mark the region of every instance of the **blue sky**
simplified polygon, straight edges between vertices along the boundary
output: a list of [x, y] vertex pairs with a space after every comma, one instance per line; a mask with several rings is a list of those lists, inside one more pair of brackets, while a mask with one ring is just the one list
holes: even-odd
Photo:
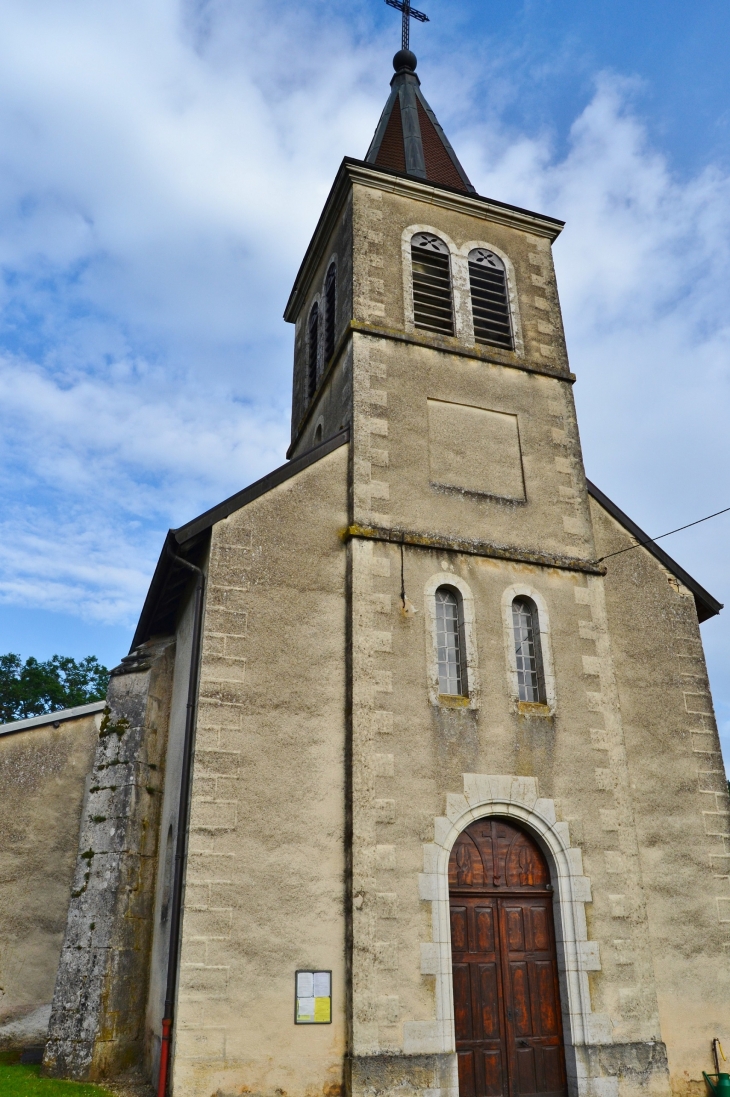
[[[154, 0], [0, 0], [3, 35], [0, 41], [0, 525], [0, 650], [38, 655], [94, 653], [111, 666], [125, 653], [165, 532], [282, 462], [288, 439], [292, 331], [280, 319], [288, 291], [340, 158], [364, 155], [387, 94], [400, 17], [380, 0], [348, 0], [348, 4]], [[588, 475], [651, 534], [660, 533], [730, 504], [729, 380], [730, 326], [730, 71], [725, 58], [730, 29], [728, 4], [465, 0], [420, 0], [432, 21], [412, 31], [424, 90], [479, 192], [566, 219], [555, 253]], [[719, 599], [730, 604], [730, 515], [666, 540], [663, 545]], [[730, 758], [730, 612], [702, 626], [718, 713]]]

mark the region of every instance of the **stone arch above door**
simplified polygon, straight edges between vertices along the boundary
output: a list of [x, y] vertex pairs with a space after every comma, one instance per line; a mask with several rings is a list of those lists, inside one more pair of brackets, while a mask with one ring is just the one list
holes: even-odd
[[[435, 976], [435, 1020], [404, 1023], [404, 1050], [408, 1053], [455, 1053], [455, 1044], [449, 908], [448, 864], [451, 850], [461, 832], [474, 821], [494, 814], [513, 819], [532, 833], [547, 856], [555, 892], [555, 921], [566, 1046], [613, 1043], [610, 1018], [591, 1010], [588, 972], [601, 969], [598, 944], [587, 939], [585, 903], [591, 901], [590, 880], [583, 874], [581, 849], [570, 846], [569, 823], [557, 821], [554, 800], [540, 797], [536, 778], [505, 775], [463, 774], [464, 792], [446, 794], [446, 815], [434, 819], [434, 842], [423, 845], [424, 871], [419, 878], [420, 898], [432, 904], [432, 940], [421, 944], [421, 973]], [[577, 1078], [578, 1092], [583, 1087]]]

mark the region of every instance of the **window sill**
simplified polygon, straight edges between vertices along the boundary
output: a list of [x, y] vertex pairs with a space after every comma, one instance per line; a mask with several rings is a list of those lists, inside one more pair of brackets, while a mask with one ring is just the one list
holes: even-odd
[[535, 716], [542, 718], [548, 718], [552, 716], [552, 711], [549, 705], [543, 703], [527, 702], [518, 701], [517, 706], [517, 712], [521, 715]]
[[450, 695], [438, 694], [438, 704], [444, 707], [461, 708], [468, 707], [470, 703], [470, 697], [461, 695]]

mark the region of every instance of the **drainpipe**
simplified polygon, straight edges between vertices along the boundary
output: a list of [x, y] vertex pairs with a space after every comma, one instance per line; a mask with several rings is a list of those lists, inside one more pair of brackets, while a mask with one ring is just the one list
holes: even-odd
[[170, 934], [166, 992], [162, 1030], [157, 1097], [166, 1097], [169, 1071], [172, 1027], [177, 985], [182, 915], [182, 898], [191, 792], [192, 762], [201, 642], [205, 583], [205, 575], [201, 569], [179, 556], [168, 545], [168, 551], [176, 563], [194, 572], [196, 577], [192, 640], [185, 728], [173, 882], [170, 909]]

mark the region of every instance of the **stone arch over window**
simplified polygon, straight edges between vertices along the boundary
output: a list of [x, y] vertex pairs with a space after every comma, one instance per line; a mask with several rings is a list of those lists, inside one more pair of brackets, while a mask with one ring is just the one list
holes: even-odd
[[524, 355], [524, 348], [514, 266], [509, 256], [502, 249], [487, 241], [473, 240], [467, 242], [459, 249], [458, 254], [454, 259], [453, 266], [459, 266], [462, 278], [468, 289], [468, 307], [464, 307], [464, 315], [462, 320], [465, 341], [473, 344], [482, 341], [476, 338], [473, 308], [470, 264], [473, 255], [476, 259], [476, 252], [487, 253], [493, 256], [504, 269], [506, 296], [511, 328], [512, 346], [508, 347], [499, 345], [499, 349], [510, 349], [520, 356]]
[[[522, 584], [515, 584], [504, 591], [502, 597], [502, 608], [503, 626], [509, 693], [516, 704], [536, 703], [542, 705], [552, 716], [556, 707], [556, 685], [551, 640], [550, 619], [546, 602], [540, 593], [532, 587]], [[520, 671], [525, 669], [518, 667], [518, 655], [516, 642], [514, 607], [516, 603], [534, 607], [534, 620], [537, 626], [537, 633], [536, 637], [539, 650], [542, 674], [543, 700], [536, 702], [527, 701], [520, 695], [521, 676]]]
[[[590, 879], [583, 875], [581, 850], [570, 846], [569, 824], [558, 821], [554, 801], [539, 796], [537, 779], [507, 775], [463, 774], [463, 792], [446, 795], [446, 815], [434, 819], [434, 842], [423, 845], [424, 871], [419, 877], [419, 897], [432, 905], [432, 940], [421, 944], [421, 974], [435, 977], [435, 1016], [432, 1020], [404, 1022], [404, 1052], [409, 1053], [453, 1054], [454, 1079], [456, 1070], [448, 869], [451, 851], [459, 835], [474, 821], [491, 816], [503, 816], [522, 826], [535, 838], [548, 860], [555, 897], [554, 911], [566, 1051], [588, 1044], [613, 1043], [610, 1017], [592, 1012], [587, 972], [601, 969], [598, 944], [587, 939], [585, 903], [591, 901]], [[592, 1084], [574, 1055], [566, 1055], [575, 1093], [585, 1094]]]
[[[430, 704], [445, 705], [453, 704], [471, 708], [479, 707], [480, 685], [476, 639], [474, 599], [468, 584], [460, 577], [449, 571], [442, 571], [427, 581], [424, 592], [426, 639], [427, 681]], [[443, 666], [439, 656], [440, 640], [444, 630], [445, 617], [443, 612], [445, 608], [443, 596], [438, 596], [440, 591], [455, 598], [458, 613], [457, 629], [461, 678], [461, 692], [441, 692]]]

